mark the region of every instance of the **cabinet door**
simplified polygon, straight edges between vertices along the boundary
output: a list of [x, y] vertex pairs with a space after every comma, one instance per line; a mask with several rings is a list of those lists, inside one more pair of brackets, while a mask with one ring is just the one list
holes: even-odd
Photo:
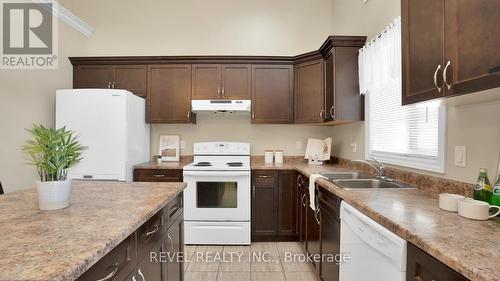
[[129, 91], [139, 96], [145, 97], [147, 92], [147, 65], [116, 65], [115, 68], [114, 89], [124, 89]]
[[289, 65], [252, 65], [252, 123], [257, 123], [268, 124], [275, 123], [282, 124], [291, 123], [293, 118], [293, 99], [293, 66]]
[[167, 231], [167, 238], [164, 243], [164, 249], [168, 252], [170, 257], [165, 264], [165, 272], [166, 280], [171, 281], [171, 280], [178, 281], [183, 280], [183, 268], [184, 266], [182, 260], [178, 259], [180, 253], [184, 253], [183, 228], [183, 214], [180, 214], [175, 220], [173, 224], [169, 228]]
[[284, 240], [293, 239], [295, 236], [296, 210], [297, 211], [295, 204], [296, 204], [297, 196], [295, 184], [295, 175], [293, 171], [280, 171], [279, 174], [278, 197], [279, 195], [278, 214], [278, 235], [283, 237]]
[[324, 121], [325, 117], [325, 100], [324, 63], [323, 59], [313, 61], [299, 64], [295, 66], [295, 123], [320, 123]]
[[246, 65], [228, 64], [226, 65], [222, 65], [222, 81], [221, 98], [226, 99], [251, 99], [251, 65]]
[[217, 99], [221, 98], [221, 65], [217, 64], [192, 64], [192, 99]]
[[278, 175], [277, 171], [253, 171], [252, 174], [252, 221], [251, 225], [252, 231], [252, 241], [273, 241], [276, 237], [277, 232], [278, 188]]
[[148, 68], [148, 82], [147, 109], [147, 115], [149, 123], [189, 123], [194, 119], [190, 112], [191, 104], [191, 65], [180, 65], [172, 64], [170, 65], [150, 65]]
[[451, 85], [451, 89], [447, 91], [447, 95], [456, 94], [463, 94], [498, 87], [500, 87], [500, 69], [494, 73], [493, 68], [500, 66], [500, 52], [499, 52], [500, 40], [500, 1], [482, 0], [446, 0], [445, 19], [446, 23], [445, 36], [446, 45], [445, 54], [445, 66], [449, 64], [446, 70], [446, 82]]
[[[321, 233], [320, 237], [321, 243], [321, 255], [330, 255], [334, 256], [340, 253], [340, 221], [334, 218], [328, 210], [327, 211], [328, 207], [320, 205], [321, 210]], [[334, 262], [326, 262], [321, 264], [321, 269], [320, 276], [322, 280], [335, 281], [339, 280], [339, 265]]]
[[162, 276], [163, 272], [163, 265], [164, 263], [160, 257], [165, 250], [162, 243], [160, 243], [144, 256], [140, 262], [137, 269], [137, 274], [135, 275], [137, 280], [158, 281], [164, 281]]
[[[307, 220], [306, 227], [306, 234], [307, 252], [311, 255], [319, 255], [321, 252], [320, 230], [321, 222], [321, 211], [316, 211], [311, 208], [308, 203], [307, 204], [307, 209], [306, 211], [307, 215], [306, 222]], [[313, 264], [318, 272], [321, 264], [313, 262]], [[307, 202], [308, 202], [309, 198], [307, 195]], [[315, 207], [318, 207], [317, 203]]]
[[459, 274], [436, 259], [418, 248], [409, 242], [407, 245], [407, 260], [406, 281], [466, 281], [468, 279]]
[[445, 0], [402, 0], [402, 39], [403, 51], [402, 55], [403, 65], [403, 104], [409, 104], [432, 99], [444, 96], [443, 80], [442, 78], [444, 50], [444, 4]]
[[114, 67], [107, 65], [80, 65], [74, 67], [73, 80], [73, 88], [111, 88], [111, 85], [114, 80]]

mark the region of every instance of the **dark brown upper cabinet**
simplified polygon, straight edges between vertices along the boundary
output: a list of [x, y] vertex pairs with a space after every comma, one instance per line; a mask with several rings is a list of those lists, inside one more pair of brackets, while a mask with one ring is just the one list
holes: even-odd
[[145, 97], [147, 94], [147, 69], [146, 65], [79, 65], [74, 67], [74, 71], [73, 88], [97, 88], [120, 89], [127, 90], [139, 96]]
[[195, 117], [191, 111], [191, 64], [168, 64], [166, 65], [151, 65], [147, 68], [149, 73], [147, 102], [147, 119], [149, 123], [195, 123]]
[[500, 27], [500, 2], [484, 0], [471, 1], [459, 0], [402, 0], [403, 91], [402, 104], [410, 104], [440, 98], [475, 92], [492, 88], [500, 87], [500, 52], [498, 52]]
[[340, 124], [364, 120], [364, 97], [360, 95], [359, 90], [358, 65], [358, 55], [359, 49], [366, 43], [366, 36], [330, 36], [321, 47], [319, 51], [325, 60], [324, 65], [324, 75], [325, 91], [323, 103], [323, 111], [317, 112], [319, 119], [321, 114], [321, 122], [327, 122], [331, 124]]
[[293, 65], [252, 65], [252, 111], [251, 115], [252, 123], [260, 124], [287, 124], [293, 122]]
[[295, 102], [294, 119], [294, 123], [317, 123], [322, 122], [325, 118], [325, 88], [324, 61], [322, 57], [317, 59], [295, 65], [295, 94], [294, 98]]
[[246, 64], [242, 65], [238, 64], [193, 64], [192, 73], [192, 99], [250, 99], [251, 91], [251, 66]]

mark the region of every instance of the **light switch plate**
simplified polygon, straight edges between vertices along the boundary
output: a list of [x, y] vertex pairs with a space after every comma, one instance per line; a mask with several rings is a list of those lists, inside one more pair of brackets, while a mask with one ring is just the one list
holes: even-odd
[[455, 166], [460, 167], [466, 167], [466, 147], [464, 146], [455, 146], [455, 155], [454, 162]]

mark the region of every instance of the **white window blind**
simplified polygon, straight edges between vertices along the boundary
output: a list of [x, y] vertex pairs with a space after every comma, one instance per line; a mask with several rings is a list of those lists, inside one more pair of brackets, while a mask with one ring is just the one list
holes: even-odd
[[[360, 72], [363, 71], [364, 87], [366, 110], [366, 158], [373, 158], [386, 163], [426, 170], [437, 172], [444, 172], [446, 109], [435, 104], [427, 104], [402, 106], [402, 87], [401, 70], [392, 68], [387, 58], [398, 59], [401, 64], [400, 55], [393, 55], [394, 50], [400, 50], [400, 34], [390, 34], [401, 32], [398, 20], [376, 41], [361, 50], [365, 56], [363, 61], [360, 57]], [[395, 36], [398, 40], [398, 47], [393, 44]], [[381, 76], [385, 77], [382, 83], [378, 80]], [[386, 55], [378, 56], [385, 51]], [[373, 77], [369, 76], [374, 72]]]

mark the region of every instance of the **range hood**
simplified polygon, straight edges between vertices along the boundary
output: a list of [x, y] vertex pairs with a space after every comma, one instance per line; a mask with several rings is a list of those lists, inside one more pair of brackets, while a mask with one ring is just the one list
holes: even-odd
[[192, 112], [219, 112], [240, 113], [250, 113], [251, 109], [251, 100], [192, 100], [191, 106]]

